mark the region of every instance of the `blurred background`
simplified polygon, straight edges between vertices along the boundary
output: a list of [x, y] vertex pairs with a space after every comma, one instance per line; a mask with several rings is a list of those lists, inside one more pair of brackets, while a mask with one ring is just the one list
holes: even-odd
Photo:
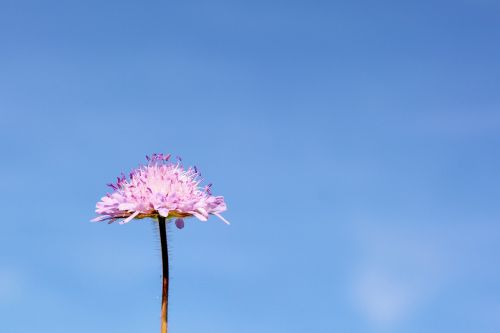
[[161, 152], [182, 156], [186, 165], [197, 165], [217, 195], [225, 195], [229, 209], [224, 216], [233, 223], [228, 227], [213, 217], [206, 224], [190, 219], [182, 231], [170, 227], [171, 263], [170, 329], [173, 333], [192, 332], [244, 333], [347, 332], [485, 332], [500, 332], [500, 155], [500, 2], [494, 0], [354, 1], [68, 1], [0, 0], [0, 205], [2, 213], [0, 235], [0, 331], [4, 333], [158, 332], [162, 268], [155, 224], [144, 219], [122, 226], [90, 223], [96, 203], [109, 189], [104, 185], [143, 162], [146, 154]]

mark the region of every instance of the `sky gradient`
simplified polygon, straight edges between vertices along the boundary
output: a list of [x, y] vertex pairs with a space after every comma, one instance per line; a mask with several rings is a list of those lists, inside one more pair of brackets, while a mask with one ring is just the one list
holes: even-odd
[[227, 227], [215, 217], [204, 223], [189, 219], [183, 231], [170, 227], [171, 263], [170, 328], [172, 332], [265, 333], [287, 332], [420, 333], [500, 332], [500, 155], [500, 2], [492, 0], [428, 1], [181, 1], [0, 1], [0, 151], [2, 155], [0, 193], [2, 213], [0, 237], [0, 329], [2, 333], [122, 332], [158, 332], [161, 289], [159, 239], [153, 222], [140, 219], [124, 226], [90, 223], [97, 200], [108, 191], [105, 185], [145, 160], [144, 155], [159, 152], [183, 156], [186, 165], [197, 165], [216, 195], [225, 195], [229, 210], [223, 215], [233, 223]]

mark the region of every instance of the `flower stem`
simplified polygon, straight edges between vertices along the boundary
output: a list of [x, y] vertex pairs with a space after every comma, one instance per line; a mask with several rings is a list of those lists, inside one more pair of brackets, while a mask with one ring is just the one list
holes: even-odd
[[158, 216], [160, 239], [161, 243], [162, 263], [162, 295], [161, 318], [161, 333], [167, 333], [168, 329], [168, 300], [169, 278], [169, 269], [168, 250], [166, 232], [166, 217]]

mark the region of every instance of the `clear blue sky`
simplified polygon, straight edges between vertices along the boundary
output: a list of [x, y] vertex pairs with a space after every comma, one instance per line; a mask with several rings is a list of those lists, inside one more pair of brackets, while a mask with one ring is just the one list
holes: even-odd
[[5, 333], [159, 332], [160, 268], [159, 242], [152, 221], [135, 221], [125, 226], [90, 223], [96, 202], [107, 190], [105, 184], [144, 161], [144, 155], [157, 151], [182, 155], [187, 164], [195, 164], [228, 202], [230, 227], [213, 218], [207, 224], [189, 220], [184, 230], [171, 230], [172, 281], [170, 323], [172, 333], [214, 332], [221, 333], [333, 333], [415, 333], [470, 332], [491, 333], [500, 331], [500, 3], [494, 0], [418, 1], [58, 1], [0, 0], [0, 198], [2, 215], [0, 237], [0, 332]]

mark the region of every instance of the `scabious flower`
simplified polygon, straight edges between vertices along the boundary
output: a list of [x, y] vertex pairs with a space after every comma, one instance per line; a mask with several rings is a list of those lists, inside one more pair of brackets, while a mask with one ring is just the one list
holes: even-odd
[[196, 167], [183, 168], [179, 156], [176, 162], [170, 162], [171, 155], [154, 154], [150, 157], [146, 156], [148, 163], [132, 171], [128, 178], [123, 174], [117, 178], [117, 182], [113, 184], [108, 184], [114, 191], [106, 195], [96, 204], [96, 213], [100, 215], [91, 221], [93, 222], [106, 221], [113, 222], [118, 219], [123, 219], [118, 223], [123, 224], [135, 219], [150, 217], [155, 218], [161, 217], [168, 218], [176, 218], [175, 225], [181, 229], [184, 225], [184, 218], [195, 217], [202, 221], [207, 221], [209, 215], [215, 215], [223, 221], [229, 223], [219, 214], [227, 209], [223, 196], [213, 196], [211, 192], [211, 184], [201, 187], [201, 175]]

